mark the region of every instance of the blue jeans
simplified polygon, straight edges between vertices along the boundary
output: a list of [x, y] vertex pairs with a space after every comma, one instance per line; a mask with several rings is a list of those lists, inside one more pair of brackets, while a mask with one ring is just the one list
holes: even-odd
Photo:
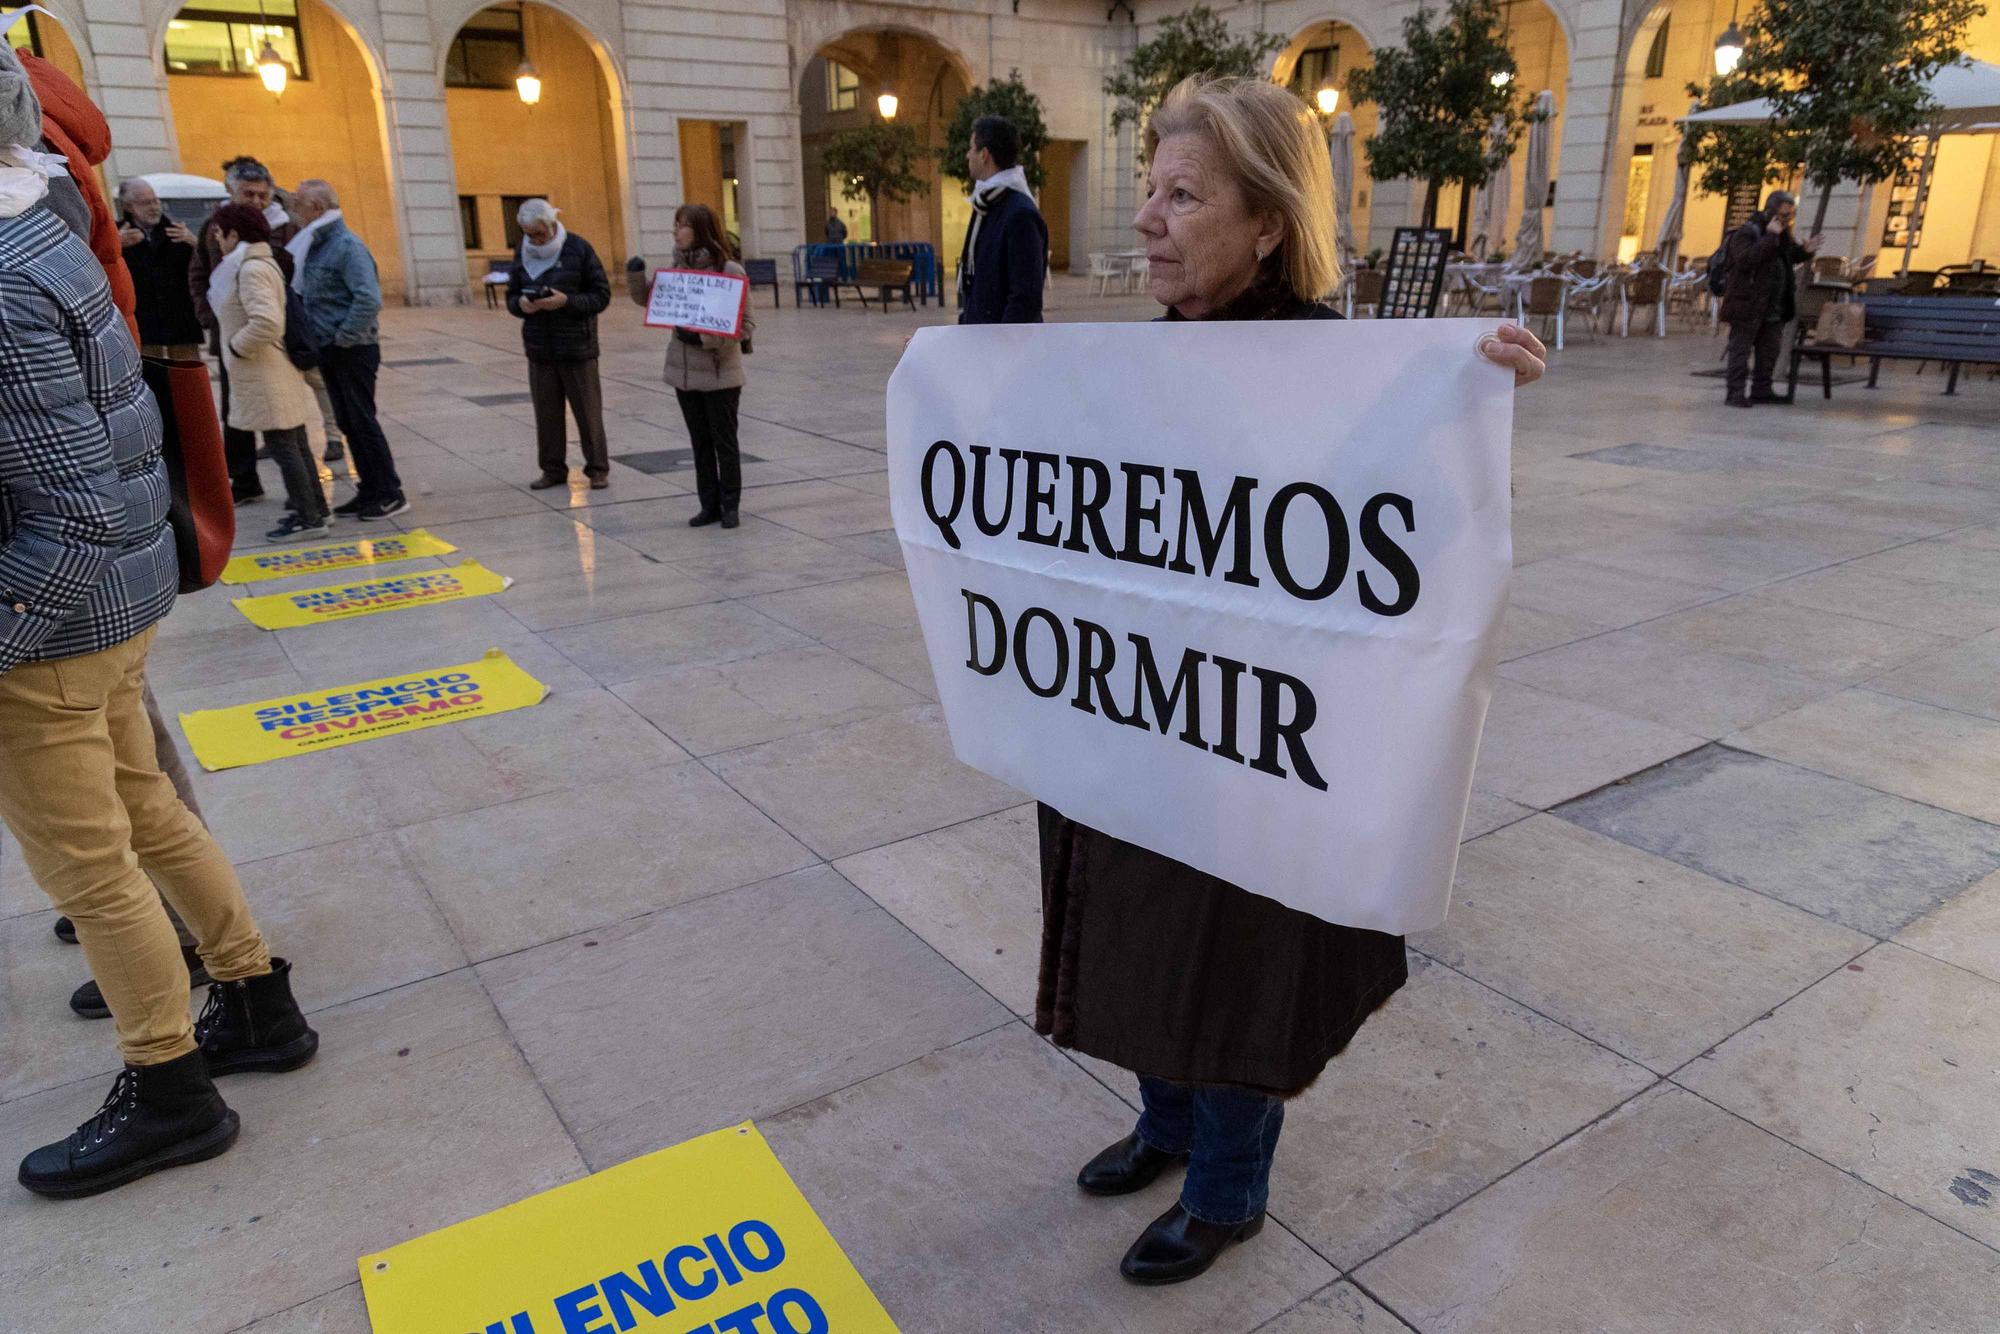
[[1142, 1112], [1135, 1130], [1141, 1140], [1159, 1151], [1191, 1154], [1181, 1196], [1182, 1207], [1197, 1219], [1222, 1226], [1247, 1222], [1266, 1209], [1270, 1171], [1284, 1118], [1283, 1101], [1247, 1089], [1219, 1086], [1191, 1087], [1141, 1075]]

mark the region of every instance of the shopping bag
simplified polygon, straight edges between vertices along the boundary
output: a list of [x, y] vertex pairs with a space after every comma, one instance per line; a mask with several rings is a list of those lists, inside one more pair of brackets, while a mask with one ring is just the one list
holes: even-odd
[[1856, 347], [1863, 341], [1865, 327], [1864, 308], [1861, 304], [1852, 302], [1830, 302], [1820, 309], [1812, 340], [1818, 344], [1850, 348]]

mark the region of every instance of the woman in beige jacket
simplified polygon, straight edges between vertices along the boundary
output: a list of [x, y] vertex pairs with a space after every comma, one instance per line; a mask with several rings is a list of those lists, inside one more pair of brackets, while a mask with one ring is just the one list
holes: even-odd
[[[743, 354], [755, 328], [746, 284], [739, 339], [725, 338], [675, 327], [667, 346], [663, 379], [674, 388], [692, 443], [700, 510], [688, 523], [697, 527], [719, 522], [724, 529], [737, 528], [741, 481], [737, 425], [739, 400], [745, 380]], [[715, 213], [703, 204], [683, 204], [676, 212], [675, 268], [717, 271], [741, 277], [746, 273], [730, 256]], [[635, 257], [627, 266], [628, 289], [633, 299], [643, 306], [649, 303], [651, 281], [642, 260]]]
[[272, 541], [288, 541], [327, 535], [331, 530], [330, 518], [304, 428], [314, 401], [299, 369], [291, 361], [285, 349], [287, 282], [269, 243], [270, 227], [261, 211], [233, 203], [218, 210], [214, 218], [224, 254], [211, 275], [208, 296], [216, 316], [230, 388], [227, 426], [260, 434], [282, 474], [292, 511], [278, 527], [265, 535]]

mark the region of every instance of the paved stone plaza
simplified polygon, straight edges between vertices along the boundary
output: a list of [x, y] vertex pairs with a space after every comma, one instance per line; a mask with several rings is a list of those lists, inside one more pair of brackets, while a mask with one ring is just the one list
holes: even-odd
[[[404, 516], [518, 583], [498, 597], [271, 634], [248, 626], [220, 588], [186, 599], [163, 628], [151, 674], [168, 711], [233, 704], [506, 651], [552, 688], [538, 708], [198, 779], [203, 802], [325, 1043], [305, 1071], [226, 1082], [245, 1129], [229, 1155], [75, 1204], [0, 1189], [0, 1280], [9, 1331], [364, 1332], [356, 1257], [693, 1135], [751, 1117], [905, 1331], [1504, 1331], [1977, 1331], [2000, 1322], [2000, 386], [1980, 372], [1947, 399], [1935, 371], [1747, 413], [1723, 407], [1710, 335], [1575, 341], [1517, 406], [1514, 599], [1449, 923], [1412, 941], [1412, 981], [1289, 1111], [1266, 1233], [1190, 1286], [1140, 1291], [1119, 1280], [1116, 1260], [1174, 1186], [1112, 1201], [1081, 1196], [1073, 1171], [1133, 1121], [1131, 1077], [1051, 1048], [1029, 1031], [1039, 924], [1032, 806], [952, 759], [889, 521], [881, 392], [905, 333], [926, 315], [770, 309], [766, 291], [744, 407], [744, 527], [692, 530], [685, 432], [658, 374], [661, 339], [625, 304], [603, 322], [612, 488], [532, 493], [533, 435], [516, 322], [486, 308], [389, 312], [381, 402], [414, 507]], [[109, 1026], [73, 1019], [64, 1000], [85, 970], [10, 846], [0, 867], [0, 1145], [16, 1158], [94, 1111], [117, 1062]], [[1139, 319], [1153, 306], [1063, 282], [1055, 317]], [[276, 501], [239, 513], [253, 534], [276, 521]]]

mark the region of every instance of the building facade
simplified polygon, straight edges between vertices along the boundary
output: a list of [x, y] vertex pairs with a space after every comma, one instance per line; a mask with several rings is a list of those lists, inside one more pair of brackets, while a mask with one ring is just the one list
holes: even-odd
[[[335, 181], [350, 220], [376, 251], [390, 292], [419, 305], [466, 301], [478, 273], [511, 250], [518, 199], [547, 194], [612, 263], [671, 251], [673, 206], [690, 198], [715, 205], [751, 255], [779, 256], [822, 235], [828, 211], [857, 216], [817, 160], [827, 134], [868, 117], [885, 91], [928, 144], [936, 144], [962, 91], [1015, 69], [1043, 102], [1052, 145], [1043, 199], [1058, 263], [1131, 246], [1130, 220], [1140, 201], [1132, 130], [1113, 136], [1103, 79], [1184, 0], [1041, 0], [210, 0], [42, 0], [36, 44], [79, 77], [110, 118], [115, 145], [107, 179], [167, 170], [217, 177], [224, 158], [253, 153], [287, 185], [312, 175]], [[1517, 152], [1504, 238], [1524, 207], [1542, 207], [1549, 248], [1603, 255], [1651, 249], [1671, 186], [1686, 84], [1704, 78], [1731, 8], [1721, 0], [1511, 0], [1503, 8], [1524, 91], [1551, 90], [1556, 104], [1553, 198], [1523, 201]], [[1269, 70], [1281, 82], [1324, 70], [1336, 84], [1397, 33], [1416, 0], [1247, 0], [1213, 6], [1233, 27], [1286, 37]], [[2000, 253], [2000, 151], [1987, 136], [1945, 140], [1917, 267]], [[1889, 248], [1908, 187], [1840, 190], [1828, 219], [1830, 251], [1858, 257]], [[941, 176], [927, 195], [867, 219], [888, 240], [929, 240], [954, 260], [966, 213], [961, 186]], [[1356, 229], [1366, 252], [1420, 212], [1420, 183], [1372, 180], [1359, 162]], [[1690, 202], [1684, 253], [1705, 254], [1721, 235], [1723, 200], [1699, 195]], [[247, 54], [273, 38], [292, 74], [280, 96], [265, 90]], [[1971, 52], [2000, 62], [2000, 8], [1977, 20]], [[524, 59], [539, 80], [540, 100], [524, 102], [512, 79]], [[1372, 127], [1374, 108], [1354, 107], [1361, 137]], [[1448, 189], [1439, 219], [1456, 218], [1459, 201]]]

